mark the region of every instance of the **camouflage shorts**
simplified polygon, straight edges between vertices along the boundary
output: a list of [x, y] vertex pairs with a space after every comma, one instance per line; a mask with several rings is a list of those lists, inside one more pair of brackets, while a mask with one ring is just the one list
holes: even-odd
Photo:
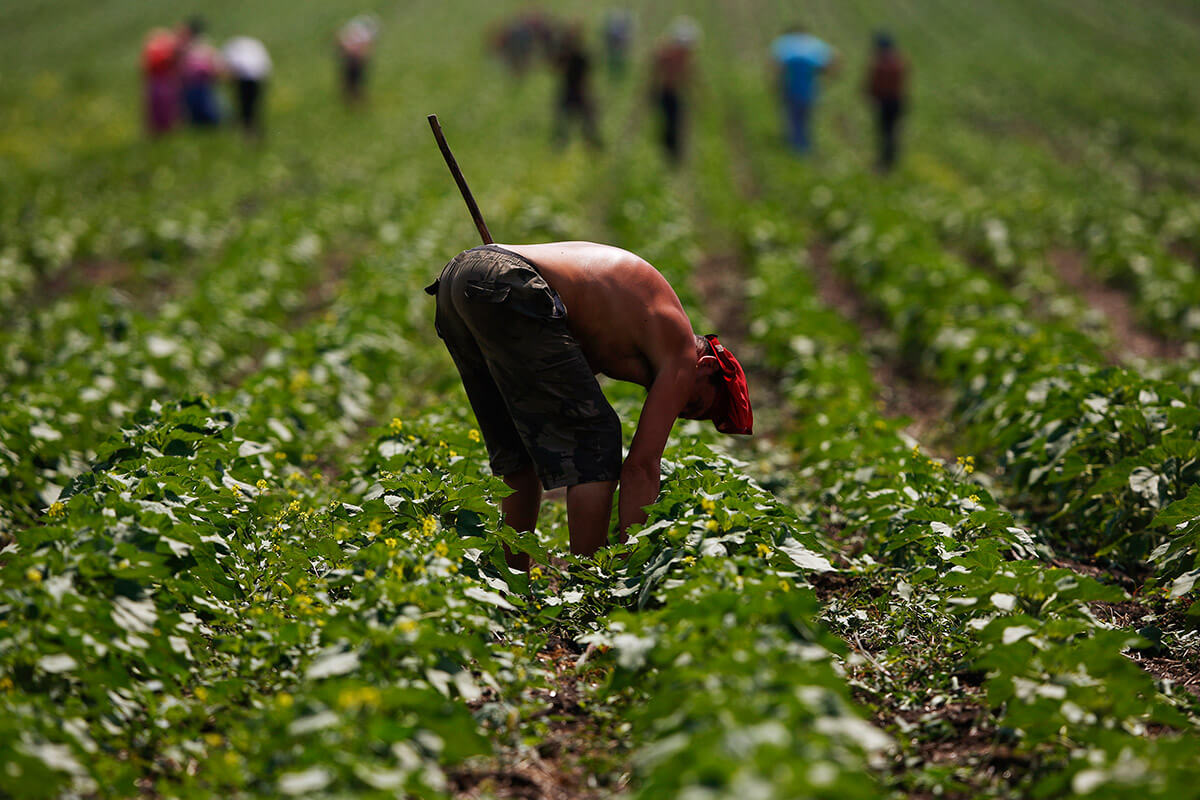
[[512, 474], [532, 463], [545, 489], [618, 479], [621, 466], [621, 432], [619, 419], [607, 401], [579, 345], [567, 327], [567, 310], [559, 297], [528, 260], [492, 244], [462, 252], [445, 266], [438, 280], [425, 290], [437, 297], [435, 324], [460, 374], [489, 453], [492, 471], [499, 476]]

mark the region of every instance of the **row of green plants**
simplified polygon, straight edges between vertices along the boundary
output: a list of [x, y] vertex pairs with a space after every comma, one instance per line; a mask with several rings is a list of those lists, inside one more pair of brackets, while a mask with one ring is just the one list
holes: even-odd
[[[329, 231], [273, 232], [269, 240], [242, 241], [237, 251], [219, 260], [188, 286], [182, 296], [149, 313], [128, 307], [118, 296], [97, 301], [85, 295], [66, 300], [7, 333], [9, 359], [3, 388], [9, 402], [0, 416], [5, 445], [0, 454], [0, 482], [4, 504], [18, 521], [27, 521], [54, 500], [70, 478], [94, 460], [97, 446], [118, 427], [121, 418], [155, 400], [173, 396], [182, 386], [193, 392], [213, 391], [225, 384], [239, 382], [264, 363], [277, 365], [292, 333], [308, 324], [333, 325], [337, 320], [336, 295], [364, 293], [365, 287], [353, 285], [363, 271], [355, 268], [356, 250], [345, 251], [324, 243], [335, 235], [333, 222]], [[291, 382], [295, 391], [340, 369], [333, 352], [328, 362], [317, 362], [315, 371], [296, 370]], [[430, 223], [440, 206], [432, 197], [425, 214], [404, 216], [407, 234], [415, 236]]]
[[[849, 176], [816, 181], [775, 179], [768, 184], [773, 195], [788, 197], [783, 213], [813, 218], [816, 234], [829, 244], [831, 262], [893, 332], [889, 356], [953, 387], [957, 424], [970, 448], [998, 464], [1014, 504], [1029, 511], [1077, 552], [1109, 554], [1130, 566], [1154, 554], [1161, 580], [1170, 583], [1197, 570], [1195, 540], [1167, 525], [1181, 507], [1159, 516], [1185, 497], [1197, 481], [1200, 457], [1194, 388], [1185, 381], [1147, 378], [1127, 369], [1104, 367], [1104, 355], [1087, 335], [1065, 321], [1041, 320], [990, 274], [943, 250], [936, 233], [902, 202], [906, 192], [886, 185], [870, 185], [867, 176]], [[1191, 588], [1188, 576], [1171, 591], [1181, 595]], [[765, 158], [763, 174], [785, 175]]]
[[[910, 741], [919, 770], [898, 769], [897, 781], [909, 790], [1033, 792], [1041, 796], [1080, 794], [1119, 797], [1135, 790], [1162, 797], [1188, 791], [1196, 777], [1184, 754], [1196, 746], [1195, 702], [1157, 682], [1123, 654], [1129, 649], [1153, 649], [1153, 642], [1097, 621], [1090, 604], [1124, 600], [1123, 590], [1048, 564], [1050, 549], [1037, 530], [1022, 528], [974, 475], [974, 459], [964, 455], [951, 464], [927, 455], [871, 404], [875, 391], [855, 333], [813, 302], [813, 286], [795, 270], [805, 260], [801, 240], [784, 236], [760, 244], [755, 254], [756, 273], [764, 287], [754, 303], [768, 324], [758, 331], [772, 363], [783, 377], [789, 409], [799, 422], [787, 438], [796, 462], [795, 491], [806, 522], [832, 528], [851, 558], [851, 572], [863, 583], [832, 596], [826, 612], [836, 632], [869, 641], [863, 688], [883, 718], [893, 720]], [[930, 757], [928, 747], [946, 739], [949, 747], [968, 733], [938, 722], [938, 708], [956, 706], [987, 709], [973, 719], [985, 736], [982, 753], [960, 745], [970, 767], [947, 768]], [[1016, 766], [1004, 775], [979, 768], [1003, 756]]]

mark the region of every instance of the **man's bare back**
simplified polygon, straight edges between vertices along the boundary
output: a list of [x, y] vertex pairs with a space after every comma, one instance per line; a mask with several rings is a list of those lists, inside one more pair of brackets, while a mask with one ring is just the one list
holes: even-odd
[[[606, 542], [614, 490], [619, 485], [618, 519], [620, 532], [646, 519], [646, 509], [658, 495], [661, 457], [677, 418], [710, 419], [723, 432], [750, 433], [752, 422], [742, 369], [714, 337], [697, 338], [676, 294], [665, 278], [645, 260], [618, 247], [576, 241], [521, 245], [490, 245], [458, 254], [428, 291], [437, 295], [437, 326], [459, 370], [489, 451], [492, 468], [514, 491], [500, 503], [505, 521], [518, 530], [534, 529], [543, 487], [567, 486], [568, 523], [573, 553], [593, 553]], [[620, 423], [593, 377], [596, 372], [641, 385], [648, 390], [627, 455], [622, 459]], [[510, 565], [527, 569], [529, 557], [507, 552]]]
[[530, 260], [561, 298], [568, 311], [568, 324], [594, 372], [649, 388], [667, 360], [681, 352], [691, 361], [694, 335], [690, 322], [675, 292], [663, 276], [650, 264], [633, 253], [613, 246], [583, 241], [569, 241], [540, 244], [497, 245]]

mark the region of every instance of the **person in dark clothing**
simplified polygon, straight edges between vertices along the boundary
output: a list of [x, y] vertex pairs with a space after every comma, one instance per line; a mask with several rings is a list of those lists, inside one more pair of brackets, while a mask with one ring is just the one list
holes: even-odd
[[671, 164], [680, 164], [683, 156], [683, 130], [685, 114], [685, 92], [691, 80], [693, 51], [699, 36], [699, 30], [695, 23], [687, 18], [679, 18], [674, 22], [666, 40], [658, 46], [653, 56], [651, 76], [654, 98], [661, 114], [661, 140]]
[[555, 63], [562, 77], [562, 82], [557, 105], [554, 139], [561, 146], [566, 144], [571, 119], [578, 119], [587, 142], [594, 147], [600, 146], [600, 139], [597, 129], [595, 108], [590, 86], [591, 59], [584, 45], [582, 30], [576, 25], [563, 31], [556, 56]]
[[883, 172], [890, 171], [896, 163], [898, 129], [907, 105], [908, 64], [896, 49], [891, 35], [881, 32], [875, 36], [875, 53], [869, 68], [866, 81], [866, 92], [874, 106], [879, 136], [878, 169]]

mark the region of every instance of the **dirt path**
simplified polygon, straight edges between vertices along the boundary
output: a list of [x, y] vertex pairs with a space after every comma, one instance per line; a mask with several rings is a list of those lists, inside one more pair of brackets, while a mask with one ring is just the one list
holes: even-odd
[[[103, 258], [86, 258], [71, 262], [50, 274], [41, 277], [14, 306], [21, 309], [26, 314], [43, 310], [76, 293], [110, 289], [122, 292], [140, 309], [151, 311], [170, 298], [176, 289], [175, 280], [165, 271], [156, 272], [145, 267], [140, 271], [131, 263], [123, 260]], [[10, 316], [3, 324], [7, 325], [16, 320], [16, 316]]]
[[521, 738], [526, 741], [536, 737], [538, 744], [532, 747], [522, 744], [503, 748], [493, 757], [474, 761], [449, 773], [453, 796], [462, 800], [482, 800], [486, 798], [521, 798], [525, 800], [597, 800], [621, 795], [627, 787], [628, 773], [624, 766], [626, 755], [606, 725], [581, 704], [580, 682], [598, 683], [600, 678], [597, 674], [576, 672], [575, 665], [582, 652], [577, 643], [566, 637], [554, 636], [538, 657], [542, 667], [554, 673], [553, 688], [535, 691], [533, 699], [543, 706], [520, 720]]
[[1112, 329], [1117, 350], [1111, 355], [1115, 361], [1127, 362], [1133, 358], [1175, 360], [1182, 357], [1184, 349], [1181, 343], [1170, 341], [1148, 330], [1140, 323], [1128, 297], [1124, 292], [1106, 285], [1090, 274], [1084, 256], [1077, 251], [1068, 249], [1055, 249], [1048, 254], [1049, 263], [1054, 266], [1064, 283], [1086, 300], [1089, 306], [1098, 310], [1106, 317]]
[[[950, 404], [946, 391], [937, 384], [916, 374], [909, 366], [885, 357], [873, 356], [871, 360], [871, 368], [887, 417], [909, 417], [912, 421], [905, 431], [940, 456], [949, 454], [939, 452], [935, 444], [944, 435]], [[858, 326], [865, 341], [888, 330], [886, 324], [867, 305], [856, 290], [833, 269], [828, 246], [820, 241], [809, 246], [808, 255], [814, 284], [821, 302]]]

